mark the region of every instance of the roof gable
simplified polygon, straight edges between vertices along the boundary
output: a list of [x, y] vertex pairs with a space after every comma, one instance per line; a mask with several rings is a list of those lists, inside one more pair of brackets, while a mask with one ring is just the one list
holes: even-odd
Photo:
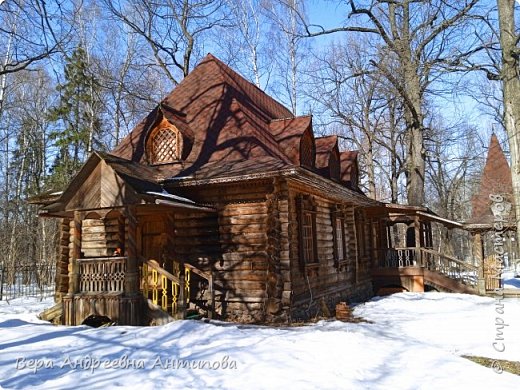
[[[159, 190], [160, 186], [152, 182], [148, 182], [140, 178], [137, 174], [132, 174], [131, 170], [123, 169], [119, 159], [110, 158], [106, 155], [94, 152], [90, 157], [57, 201], [44, 208], [47, 212], [79, 210], [85, 210], [114, 207], [121, 207], [125, 205], [138, 203], [141, 200], [138, 194], [138, 190]], [[147, 186], [143, 185], [147, 182]]]
[[335, 134], [330, 136], [320, 137], [315, 139], [316, 145], [316, 160], [315, 165], [319, 173], [326, 177], [339, 180], [340, 176], [340, 159], [338, 143], [338, 138]]
[[[195, 164], [199, 166], [208, 161], [212, 152], [220, 146], [216, 141], [222, 137], [222, 131], [227, 130], [224, 125], [232, 120], [237, 113], [235, 108], [240, 106], [240, 111], [247, 112], [248, 119], [263, 124], [264, 137], [268, 135], [268, 124], [272, 119], [289, 117], [293, 116], [289, 110], [232, 70], [209, 53], [195, 68], [144, 120], [140, 122], [112, 153], [117, 156], [134, 161], [144, 162], [146, 136], [162, 114], [183, 132], [183, 128], [190, 132], [194, 147], [189, 156], [184, 156], [188, 164]], [[275, 143], [270, 148], [278, 149]]]
[[359, 170], [357, 156], [358, 158], [358, 151], [344, 151], [340, 153], [340, 175], [341, 181], [351, 188], [358, 189]]

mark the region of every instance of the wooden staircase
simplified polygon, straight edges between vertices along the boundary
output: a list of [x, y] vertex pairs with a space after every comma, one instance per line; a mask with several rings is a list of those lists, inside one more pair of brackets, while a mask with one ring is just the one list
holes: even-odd
[[408, 291], [425, 291], [428, 287], [440, 291], [475, 294], [483, 294], [481, 281], [483, 280], [482, 273], [479, 267], [430, 249], [424, 248], [407, 247], [407, 248], [389, 248], [380, 259], [378, 266], [372, 269], [372, 274], [375, 292], [390, 287], [401, 287]]
[[216, 299], [216, 287], [222, 291], [222, 286], [214, 281], [213, 273], [203, 271], [189, 264], [174, 263], [172, 272], [167, 271], [154, 260], [142, 260], [141, 275], [141, 292], [147, 300], [146, 315], [147, 324], [160, 325], [178, 319], [206, 317], [211, 319], [216, 317], [215, 303]]

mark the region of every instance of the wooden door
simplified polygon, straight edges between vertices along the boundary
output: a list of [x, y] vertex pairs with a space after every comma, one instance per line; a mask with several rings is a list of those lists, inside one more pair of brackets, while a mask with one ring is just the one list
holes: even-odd
[[167, 242], [167, 236], [165, 220], [160, 216], [155, 217], [148, 217], [144, 219], [141, 224], [141, 236], [142, 256], [147, 260], [155, 260], [162, 266], [164, 261]]

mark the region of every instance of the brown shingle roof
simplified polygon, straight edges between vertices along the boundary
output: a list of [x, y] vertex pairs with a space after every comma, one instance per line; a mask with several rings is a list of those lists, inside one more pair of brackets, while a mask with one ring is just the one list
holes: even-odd
[[[312, 136], [312, 116], [296, 117], [285, 107], [239, 75], [213, 56], [209, 54], [111, 153], [115, 156], [138, 163], [147, 164], [146, 146], [147, 136], [152, 129], [165, 119], [177, 127], [183, 136], [183, 153], [182, 160], [176, 163], [160, 165], [153, 167], [155, 178], [164, 179], [175, 177], [215, 177], [219, 175], [225, 176], [233, 172], [237, 174], [246, 173], [255, 166], [265, 170], [275, 166], [277, 170], [293, 165], [300, 165], [300, 140], [307, 131]], [[326, 177], [330, 177], [329, 163], [330, 153], [335, 149], [339, 156], [336, 136], [318, 138], [316, 145], [316, 167], [319, 173]], [[349, 183], [352, 170], [356, 167], [356, 154], [341, 162], [343, 181]]]
[[348, 185], [350, 187], [356, 189], [358, 188], [358, 164], [357, 159], [358, 155], [358, 151], [344, 151], [340, 153], [341, 173], [341, 181]]
[[[146, 163], [146, 138], [150, 129], [164, 117], [176, 126], [182, 134], [192, 140], [190, 154], [184, 157], [182, 164], [174, 164], [158, 168], [164, 175], [179, 176], [191, 175], [206, 164], [217, 161], [229, 163], [268, 157], [276, 158], [285, 163], [289, 163], [293, 160], [284, 153], [287, 149], [292, 155], [292, 148], [286, 148], [285, 134], [282, 140], [276, 140], [277, 133], [270, 128], [271, 121], [284, 118], [295, 119], [289, 110], [232, 70], [210, 54], [123, 140], [112, 152], [113, 155], [140, 163]], [[289, 129], [295, 133], [302, 132], [298, 129], [294, 130], [295, 124], [309, 127], [310, 120], [297, 120]]]
[[[331, 169], [338, 169], [339, 157], [339, 151], [337, 139], [337, 135], [333, 135], [329, 136], [321, 137], [315, 139], [316, 150], [315, 165], [316, 168], [321, 175], [327, 177], [331, 177], [332, 173]], [[330, 167], [331, 161], [331, 154], [335, 154], [336, 158], [335, 161], [337, 161], [335, 167]], [[336, 172], [334, 177], [338, 178], [338, 172]]]
[[317, 169], [324, 168], [328, 168], [330, 154], [334, 149], [337, 145], [337, 136], [335, 135], [328, 136], [315, 138], [316, 152], [316, 161], [315, 165]]
[[[501, 195], [512, 203], [512, 192], [513, 194], [511, 173], [508, 162], [500, 145], [497, 136], [493, 134], [490, 141], [486, 162], [481, 179], [479, 191], [472, 199], [472, 218], [466, 223], [471, 224], [493, 224], [494, 218], [491, 208], [492, 200], [488, 197], [491, 195]], [[514, 209], [512, 209], [509, 216], [511, 220], [514, 220]]]
[[277, 142], [280, 148], [291, 161], [294, 165], [300, 165], [300, 140], [305, 131], [312, 128], [312, 116], [298, 116], [300, 117], [295, 117], [272, 120], [269, 125], [269, 130]]

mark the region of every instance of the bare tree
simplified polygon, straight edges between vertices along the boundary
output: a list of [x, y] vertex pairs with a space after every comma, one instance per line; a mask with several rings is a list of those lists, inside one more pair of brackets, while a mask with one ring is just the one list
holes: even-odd
[[406, 166], [408, 202], [414, 205], [423, 205], [425, 201], [424, 189], [426, 152], [424, 147], [425, 115], [423, 108], [425, 97], [435, 86], [439, 87], [439, 80], [448, 72], [459, 70], [458, 66], [465, 59], [482, 49], [481, 42], [473, 36], [471, 27], [468, 23], [473, 17], [473, 11], [479, 0], [464, 1], [454, 0], [434, 0], [430, 1], [416, 0], [375, 0], [367, 2], [349, 0], [349, 16], [346, 25], [331, 29], [306, 23], [304, 16], [300, 17], [300, 21], [305, 27], [305, 37], [312, 37], [341, 32], [359, 32], [374, 35], [378, 40], [371, 67], [378, 70], [394, 88], [403, 103], [408, 135], [408, 152]]
[[197, 49], [196, 41], [214, 27], [228, 25], [228, 19], [224, 0], [162, 0], [151, 2], [146, 0], [128, 1], [121, 0], [117, 1], [103, 0], [113, 16], [126, 25], [141, 38], [145, 41], [151, 51], [152, 57], [163, 72], [173, 84], [178, 84], [182, 78], [188, 74], [192, 66], [192, 58]]
[[268, 50], [269, 44], [269, 38], [267, 32], [270, 21], [267, 19], [265, 9], [265, 2], [261, 0], [226, 0], [232, 20], [232, 25], [216, 29], [214, 33], [219, 35], [215, 42], [220, 47], [224, 54], [223, 60], [235, 67], [242, 70], [246, 76], [252, 80], [257, 87], [264, 89], [268, 84], [272, 65], [269, 60]]
[[514, 203], [516, 212], [517, 242], [520, 240], [520, 68], [519, 55], [520, 51], [519, 47], [520, 37], [515, 19], [515, 6], [517, 6], [515, 0], [497, 0], [499, 20], [500, 43], [502, 58], [500, 77], [502, 82], [503, 104], [503, 123], [507, 133], [509, 142], [511, 159], [511, 170], [513, 187]]
[[53, 1], [35, 0], [11, 0], [0, 3], [0, 46], [6, 47], [5, 53], [0, 53], [4, 57], [0, 67], [0, 76], [21, 71], [59, 51], [59, 46], [63, 44], [67, 37], [66, 31], [59, 24], [60, 19], [59, 15], [63, 12], [61, 7]]

